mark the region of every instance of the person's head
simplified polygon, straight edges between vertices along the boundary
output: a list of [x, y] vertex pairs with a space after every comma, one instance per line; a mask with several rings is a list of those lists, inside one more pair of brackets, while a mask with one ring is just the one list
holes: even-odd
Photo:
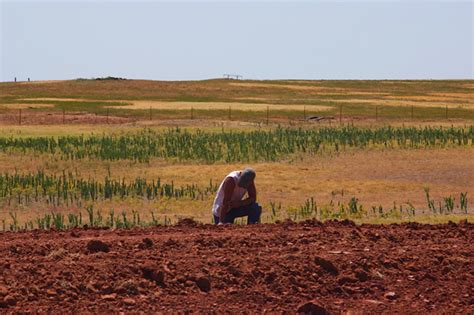
[[256, 175], [255, 171], [251, 168], [245, 168], [241, 173], [238, 182], [238, 186], [244, 188], [248, 188], [253, 182], [256, 176]]

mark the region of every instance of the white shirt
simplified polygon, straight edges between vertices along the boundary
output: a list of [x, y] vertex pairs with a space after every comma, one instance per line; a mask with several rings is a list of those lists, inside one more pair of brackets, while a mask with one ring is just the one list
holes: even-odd
[[224, 197], [224, 184], [227, 178], [231, 178], [234, 180], [235, 184], [234, 190], [232, 194], [231, 201], [238, 201], [242, 200], [243, 197], [247, 191], [247, 189], [238, 186], [238, 181], [240, 177], [241, 173], [241, 171], [233, 171], [227, 175], [221, 183], [219, 187], [213, 204], [212, 209], [213, 214], [217, 216], [218, 214], [218, 209], [223, 205]]

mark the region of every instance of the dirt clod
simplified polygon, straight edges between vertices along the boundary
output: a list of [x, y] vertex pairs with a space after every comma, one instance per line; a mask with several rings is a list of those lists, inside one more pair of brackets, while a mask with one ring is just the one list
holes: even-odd
[[87, 248], [89, 252], [93, 253], [102, 252], [108, 253], [110, 250], [109, 245], [99, 240], [90, 240], [87, 244]]
[[102, 295], [101, 298], [102, 300], [111, 301], [115, 300], [117, 295], [114, 293], [110, 294]]
[[124, 301], [123, 302], [125, 305], [132, 306], [136, 304], [136, 301], [134, 299], [130, 298], [126, 298], [122, 300]]
[[333, 275], [337, 275], [339, 274], [339, 270], [338, 269], [330, 260], [320, 257], [315, 257], [314, 262], [322, 268], [329, 273]]
[[0, 285], [0, 297], [4, 297], [4, 296], [8, 295], [8, 288], [6, 286]]
[[62, 248], [61, 248], [57, 250], [54, 250], [47, 255], [47, 257], [56, 260], [60, 260], [67, 256], [67, 254], [68, 254], [66, 250]]
[[47, 289], [46, 292], [47, 295], [50, 296], [56, 296], [57, 294], [56, 290], [52, 289]]
[[298, 306], [297, 311], [298, 314], [302, 314], [309, 315], [309, 314], [314, 315], [329, 315], [329, 313], [324, 307], [313, 301], [311, 301]]
[[138, 247], [141, 249], [145, 249], [152, 248], [153, 246], [153, 241], [149, 238], [145, 238], [142, 240], [142, 244], [141, 242]]
[[265, 283], [270, 284], [274, 282], [277, 277], [277, 274], [274, 272], [270, 272], [265, 275]]
[[164, 283], [165, 277], [165, 273], [162, 271], [156, 272], [152, 267], [148, 266], [143, 266], [141, 269], [143, 277], [148, 280], [153, 281], [159, 285], [163, 285]]
[[369, 276], [365, 271], [361, 270], [356, 270], [355, 272], [355, 276], [359, 281], [363, 282], [368, 280]]
[[18, 298], [16, 296], [12, 295], [8, 295], [4, 298], [4, 302], [8, 305], [12, 306], [17, 304], [18, 300]]
[[139, 294], [137, 284], [132, 280], [128, 280], [121, 283], [117, 286], [115, 291], [120, 294], [124, 294], [135, 295]]
[[287, 228], [294, 225], [296, 223], [294, 222], [290, 219], [286, 219], [281, 223], [283, 226], [283, 227]]
[[189, 226], [194, 227], [200, 224], [192, 218], [181, 218], [183, 219], [179, 219], [177, 225], [180, 226]]
[[209, 279], [203, 276], [200, 277], [196, 279], [196, 284], [199, 288], [201, 291], [205, 292], [209, 292], [211, 289], [211, 283]]
[[394, 300], [398, 298], [398, 295], [394, 292], [390, 291], [392, 292], [389, 292], [385, 293], [384, 297], [390, 300]]
[[72, 230], [70, 233], [71, 237], [77, 238], [80, 237], [80, 233], [77, 231], [76, 230]]
[[[335, 222], [311, 224], [295, 222], [289, 229], [281, 225], [266, 224], [251, 226], [233, 226], [222, 229], [207, 224], [196, 227], [182, 226], [108, 230], [78, 229], [81, 235], [77, 238], [63, 231], [7, 233], [0, 233], [0, 314], [46, 313], [56, 310], [66, 313], [104, 314], [137, 311], [145, 313], [264, 313], [290, 314], [295, 312], [314, 314], [329, 312], [335, 314], [355, 313], [380, 314], [395, 310], [400, 314], [413, 313], [471, 314], [473, 305], [471, 255], [474, 250], [474, 224], [463, 227], [459, 224], [421, 225], [416, 230], [404, 225], [362, 225], [355, 227]], [[86, 247], [90, 240], [100, 240], [111, 246], [109, 254], [91, 254]], [[137, 246], [147, 237], [153, 240], [153, 249], [138, 250]], [[365, 236], [371, 233], [382, 236], [378, 242], [370, 242]], [[58, 261], [53, 256], [62, 257], [60, 249], [66, 249], [68, 254]], [[349, 237], [354, 230], [361, 234], [361, 238]], [[389, 242], [387, 235], [394, 235], [398, 242]], [[10, 250], [11, 246], [20, 249], [16, 253]], [[220, 241], [223, 246], [217, 246], [216, 240]]]

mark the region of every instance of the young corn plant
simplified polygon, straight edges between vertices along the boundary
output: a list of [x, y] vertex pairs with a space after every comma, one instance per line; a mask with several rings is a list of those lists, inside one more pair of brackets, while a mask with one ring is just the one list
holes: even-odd
[[439, 201], [438, 200], [439, 212], [437, 213], [441, 214], [445, 214], [446, 212], [445, 205], [441, 203], [443, 202]]
[[132, 210], [132, 214], [133, 218], [132, 227], [139, 226], [141, 222], [140, 219], [140, 215], [138, 211]]
[[131, 223], [128, 221], [126, 212], [124, 209], [121, 214], [122, 214], [122, 227], [127, 228], [127, 229], [131, 227]]
[[114, 220], [115, 213], [113, 209], [112, 208], [109, 212], [108, 221], [107, 219], [106, 225], [111, 228], [113, 228], [115, 223], [115, 218]]
[[271, 211], [270, 216], [271, 222], [273, 222], [278, 218], [281, 211], [282, 206], [280, 201], [277, 205], [276, 202], [270, 201], [270, 205]]
[[60, 213], [56, 213], [52, 212], [51, 214], [52, 216], [53, 224], [56, 230], [63, 230], [65, 226], [64, 225], [64, 215]]
[[409, 201], [407, 201], [408, 208], [407, 209], [407, 214], [410, 216], [415, 216], [416, 210], [413, 204]]
[[103, 226], [103, 217], [100, 209], [99, 208], [96, 212], [95, 219], [94, 217], [95, 223], [94, 221], [94, 226], [101, 227], [99, 226]]
[[365, 215], [367, 215], [366, 211], [365, 211], [363, 206], [358, 203], [358, 199], [356, 197], [352, 197], [349, 202], [348, 205], [348, 213], [349, 217], [354, 218], [361, 218]]
[[159, 224], [159, 223], [156, 217], [155, 218], [155, 214], [153, 210], [150, 210], [150, 212], [152, 220], [151, 225], [154, 226], [158, 226]]
[[444, 197], [444, 202], [445, 208], [447, 213], [453, 213], [454, 211], [455, 198], [451, 197], [453, 196], [447, 196], [449, 197]]
[[301, 207], [300, 205], [299, 214], [302, 219], [304, 219], [317, 215], [317, 206], [315, 202], [313, 197], [310, 197], [312, 198], [306, 200], [304, 204]]
[[68, 215], [68, 227], [71, 228], [76, 228], [80, 226], [79, 220], [79, 216], [75, 214], [71, 213], [69, 214]]
[[371, 207], [373, 216], [377, 216], [381, 218], [386, 218], [388, 215], [385, 213], [382, 205], [378, 205], [380, 206], [373, 206]]
[[467, 196], [467, 192], [462, 193], [461, 191], [460, 196], [460, 207], [461, 211], [467, 214], [467, 207], [468, 203]]
[[434, 201], [430, 199], [429, 188], [427, 187], [425, 188], [424, 189], [426, 198], [428, 206], [428, 209], [434, 214], [436, 214], [436, 209]]
[[94, 206], [90, 205], [86, 208], [87, 214], [88, 212], [89, 223], [91, 227], [93, 227], [95, 222], [94, 217], [94, 212], [93, 207]]
[[14, 232], [18, 231], [18, 224], [17, 213], [15, 212], [9, 212], [9, 214], [12, 220], [12, 223], [10, 225], [10, 231], [14, 231]]

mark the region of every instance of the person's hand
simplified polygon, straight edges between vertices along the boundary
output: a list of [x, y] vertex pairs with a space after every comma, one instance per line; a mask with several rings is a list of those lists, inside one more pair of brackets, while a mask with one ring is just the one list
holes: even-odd
[[224, 220], [227, 213], [227, 211], [224, 211], [223, 207], [221, 207], [218, 212], [218, 215], [220, 223], [224, 223]]

